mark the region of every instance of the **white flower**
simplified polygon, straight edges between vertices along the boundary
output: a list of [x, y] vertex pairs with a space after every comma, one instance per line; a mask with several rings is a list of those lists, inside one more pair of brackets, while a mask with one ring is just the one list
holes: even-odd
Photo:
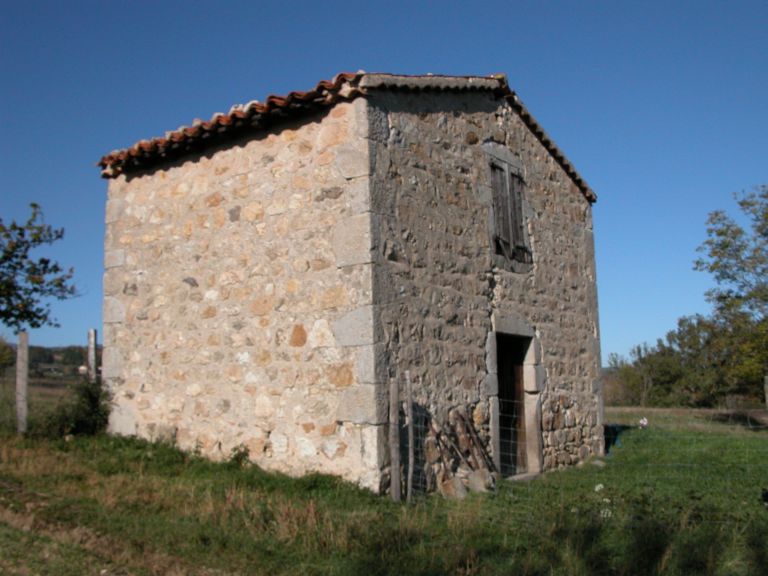
[[642, 417], [639, 421], [639, 426], [642, 430], [643, 429], [648, 427], [648, 420], [646, 417]]
[[600, 514], [601, 518], [606, 519], [612, 517], [612, 512], [609, 508], [605, 508], [601, 510]]
[[603, 490], [604, 489], [604, 485], [601, 483], [600, 483], [596, 485], [594, 489], [595, 492], [599, 492]]

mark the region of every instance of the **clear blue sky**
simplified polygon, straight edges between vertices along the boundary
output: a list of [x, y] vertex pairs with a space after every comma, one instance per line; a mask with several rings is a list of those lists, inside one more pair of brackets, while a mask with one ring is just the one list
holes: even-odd
[[531, 2], [303, 2], [90, 1], [44, 2], [29, 1], [0, 3], [0, 104], [2, 111], [0, 149], [0, 214], [5, 220], [26, 218], [31, 200], [42, 204], [48, 223], [67, 229], [65, 239], [48, 252], [63, 264], [74, 267], [81, 297], [52, 306], [62, 328], [33, 330], [30, 335], [32, 344], [57, 345], [85, 342], [88, 327], [100, 327], [105, 189], [94, 162], [106, 153], [252, 99], [307, 89], [341, 71], [466, 74], [506, 73], [514, 89], [600, 197], [595, 209], [599, 295], [604, 361], [612, 351], [624, 354], [635, 344], [665, 335], [682, 315], [709, 311], [703, 295], [712, 280], [690, 267], [705, 236], [705, 216], [716, 208], [735, 209], [731, 194], [768, 181], [768, 1]]

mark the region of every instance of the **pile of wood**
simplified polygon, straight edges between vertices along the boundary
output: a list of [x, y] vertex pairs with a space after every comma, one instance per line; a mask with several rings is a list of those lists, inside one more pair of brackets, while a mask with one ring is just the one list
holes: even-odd
[[431, 420], [425, 444], [425, 453], [427, 472], [427, 491], [437, 490], [446, 497], [457, 498], [464, 498], [469, 491], [485, 491], [493, 487], [495, 482], [495, 466], [487, 448], [489, 444], [488, 431], [485, 426], [484, 405], [456, 407], [451, 409], [446, 423], [441, 424], [435, 419]]
[[[446, 497], [463, 498], [471, 491], [487, 491], [495, 486], [496, 470], [488, 449], [490, 442], [488, 405], [483, 402], [455, 407], [448, 412], [447, 422], [442, 422], [421, 408], [418, 427], [427, 432], [416, 440], [413, 388], [409, 370], [405, 372], [405, 400], [401, 399], [399, 381], [394, 378], [390, 381], [389, 396], [389, 446], [390, 450], [389, 493], [393, 500], [399, 503], [405, 495], [406, 501], [411, 502], [414, 491], [414, 475], [426, 480], [426, 492], [438, 491]], [[408, 438], [403, 443], [401, 437], [401, 421]]]

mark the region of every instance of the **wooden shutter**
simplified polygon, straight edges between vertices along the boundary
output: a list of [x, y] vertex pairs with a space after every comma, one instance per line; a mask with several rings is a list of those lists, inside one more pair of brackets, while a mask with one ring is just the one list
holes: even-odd
[[496, 164], [492, 164], [492, 183], [495, 235], [498, 244], [495, 248], [496, 252], [507, 256], [511, 255], [512, 239], [510, 231], [510, 204], [509, 191], [507, 177], [507, 171]]
[[513, 241], [512, 254], [512, 259], [521, 263], [532, 263], [532, 254], [525, 235], [525, 223], [523, 205], [523, 181], [517, 174], [509, 173], [510, 193], [510, 206], [512, 207], [510, 219], [512, 229], [511, 233]]
[[519, 177], [510, 173], [509, 176], [509, 190], [510, 216], [512, 243], [515, 249], [521, 247], [525, 247], [523, 224], [522, 195], [522, 183]]

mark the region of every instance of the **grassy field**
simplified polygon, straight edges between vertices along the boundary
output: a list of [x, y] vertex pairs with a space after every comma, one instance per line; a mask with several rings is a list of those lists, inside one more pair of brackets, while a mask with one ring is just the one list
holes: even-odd
[[[37, 377], [30, 377], [28, 388], [28, 402], [29, 424], [34, 428], [50, 411], [54, 410], [69, 393], [72, 385], [78, 381], [78, 377], [71, 376], [41, 378]], [[16, 430], [15, 402], [15, 371], [10, 368], [0, 372], [0, 434], [6, 434]]]
[[[761, 499], [762, 488], [768, 488], [768, 413], [725, 413], [713, 411], [613, 409], [607, 419], [623, 430], [607, 457], [525, 483], [503, 482], [494, 493], [474, 495], [460, 503], [427, 496], [411, 506], [397, 505], [332, 478], [321, 476], [292, 479], [264, 472], [237, 460], [216, 464], [162, 445], [105, 437], [64, 441], [20, 440], [8, 435], [0, 437], [0, 574], [369, 574], [585, 574], [673, 574], [768, 575], [768, 511]], [[650, 421], [646, 430], [634, 427], [642, 415]]]

